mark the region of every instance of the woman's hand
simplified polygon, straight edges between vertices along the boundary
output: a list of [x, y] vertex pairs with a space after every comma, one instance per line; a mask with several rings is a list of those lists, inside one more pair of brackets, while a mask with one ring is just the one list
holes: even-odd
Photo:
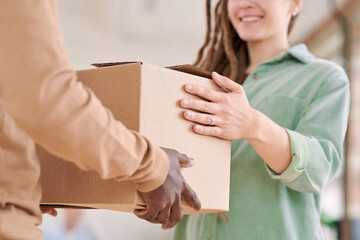
[[204, 100], [182, 99], [180, 102], [180, 106], [187, 109], [183, 114], [184, 118], [195, 123], [193, 130], [198, 134], [218, 137], [229, 140], [242, 139], [247, 139], [252, 138], [254, 121], [255, 119], [254, 109], [250, 107], [250, 106], [245, 93], [243, 87], [230, 79], [213, 72], [212, 77], [214, 81], [218, 86], [227, 91], [227, 93], [223, 93], [193, 84], [187, 84], [184, 89], [189, 93], [203, 99]]
[[194, 132], [204, 135], [214, 136], [230, 140], [239, 139], [247, 139], [255, 150], [276, 173], [281, 174], [289, 165], [291, 161], [290, 141], [288, 135], [284, 129], [262, 113], [250, 107], [248, 100], [242, 86], [223, 76], [221, 76], [214, 72], [212, 75], [214, 82], [220, 87], [227, 91], [227, 93], [223, 93], [208, 89], [197, 85], [191, 84], [185, 85], [185, 90], [191, 94], [200, 97], [205, 100], [196, 100], [184, 99], [180, 101], [180, 106], [187, 109], [183, 114], [184, 118], [195, 123], [194, 128]]

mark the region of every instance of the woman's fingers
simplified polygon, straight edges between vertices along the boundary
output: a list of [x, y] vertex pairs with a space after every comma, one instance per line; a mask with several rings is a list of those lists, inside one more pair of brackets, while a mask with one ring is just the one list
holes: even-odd
[[216, 72], [213, 72], [212, 75], [212, 77], [215, 83], [220, 87], [227, 90], [229, 92], [240, 92], [242, 91], [242, 87], [241, 85], [226, 77], [221, 75]]
[[201, 112], [215, 114], [219, 112], [219, 107], [217, 104], [210, 102], [202, 100], [183, 99], [180, 102], [180, 106], [184, 108], [189, 109], [195, 110]]
[[222, 93], [216, 91], [205, 87], [194, 84], [186, 84], [185, 87], [186, 92], [190, 93], [191, 94], [202, 98], [212, 102], [216, 102], [221, 100], [221, 95]]
[[185, 119], [193, 122], [205, 125], [210, 125], [212, 126], [221, 124], [221, 119], [218, 117], [214, 115], [210, 114], [201, 113], [188, 110], [186, 110], [185, 112], [184, 110], [183, 116]]
[[213, 136], [222, 138], [223, 128], [219, 127], [222, 123], [220, 117], [210, 114], [206, 114], [187, 110], [183, 113], [183, 117], [187, 120], [191, 121], [198, 124], [194, 125], [193, 130], [197, 133], [202, 135]]
[[215, 126], [211, 126], [195, 125], [193, 128], [194, 132], [195, 132], [201, 135], [212, 136], [216, 137], [223, 138], [223, 129], [219, 127]]

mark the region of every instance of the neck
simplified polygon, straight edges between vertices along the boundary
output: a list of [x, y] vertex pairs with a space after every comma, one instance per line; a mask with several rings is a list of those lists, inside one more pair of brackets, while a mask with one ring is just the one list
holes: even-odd
[[247, 67], [246, 73], [250, 73], [261, 63], [265, 61], [270, 60], [277, 56], [280, 53], [285, 51], [289, 49], [289, 44], [286, 36], [285, 38], [281, 39], [275, 39], [264, 41], [251, 41], [247, 42], [250, 63], [248, 69]]

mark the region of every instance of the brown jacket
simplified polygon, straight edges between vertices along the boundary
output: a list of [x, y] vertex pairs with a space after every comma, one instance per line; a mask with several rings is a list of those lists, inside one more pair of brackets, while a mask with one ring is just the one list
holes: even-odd
[[105, 108], [92, 92], [77, 81], [75, 72], [68, 62], [58, 25], [55, 0], [2, 0], [0, 10], [0, 152], [0, 239], [41, 239], [41, 232], [34, 227], [42, 222], [39, 207], [41, 195], [39, 181], [40, 166], [34, 150], [35, 143], [39, 144], [49, 151], [76, 164], [80, 169], [95, 169], [103, 179], [114, 178], [118, 180], [131, 179], [136, 183], [139, 190], [144, 191], [152, 190], [162, 184], [168, 171], [168, 159], [163, 151], [135, 132], [127, 130], [122, 124], [114, 119], [110, 111]]

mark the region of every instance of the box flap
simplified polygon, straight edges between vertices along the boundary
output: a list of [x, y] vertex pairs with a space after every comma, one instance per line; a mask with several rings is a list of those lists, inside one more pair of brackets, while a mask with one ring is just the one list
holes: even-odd
[[[182, 72], [194, 75], [211, 79], [211, 72], [208, 71], [200, 68], [196, 66], [189, 64], [184, 64], [182, 65], [178, 65], [166, 67], [167, 68], [173, 70]], [[142, 62], [133, 61], [130, 61], [126, 62], [116, 62], [100, 63], [96, 63], [90, 64], [93, 66], [98, 68], [105, 67], [121, 65], [131, 64], [135, 63], [142, 64]]]
[[137, 63], [142, 64], [142, 62], [133, 61], [130, 61], [126, 62], [116, 62], [100, 63], [96, 63], [90, 64], [93, 66], [98, 68], [105, 67], [120, 65], [123, 65]]
[[211, 76], [211, 72], [208, 71], [193, 65], [189, 64], [183, 64], [185, 65], [181, 65], [171, 66], [167, 67], [167, 68], [178, 71], [191, 74], [194, 75], [207, 78], [212, 78]]

